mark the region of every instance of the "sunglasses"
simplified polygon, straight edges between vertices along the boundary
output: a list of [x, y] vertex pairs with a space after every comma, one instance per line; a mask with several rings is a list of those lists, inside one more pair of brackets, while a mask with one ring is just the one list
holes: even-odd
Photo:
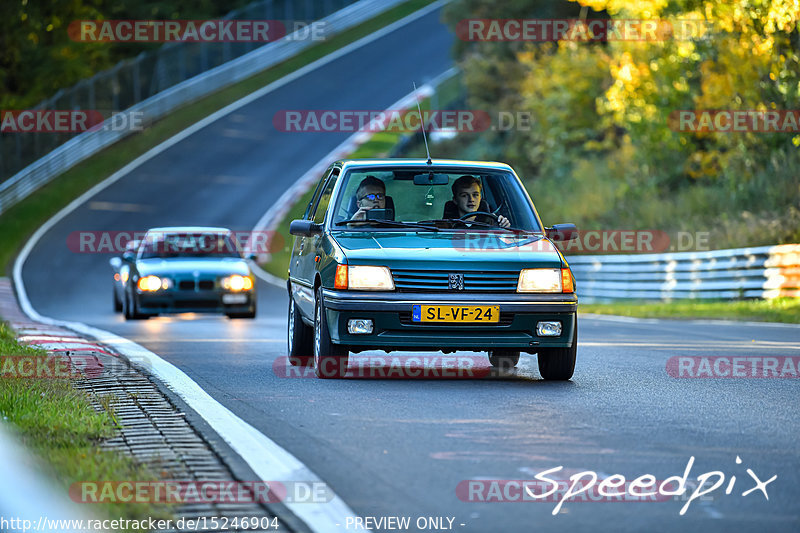
[[371, 201], [379, 201], [384, 199], [385, 198], [385, 194], [381, 193], [370, 193], [372, 194], [367, 194], [359, 198], [359, 201], [364, 201], [362, 200], [367, 199]]

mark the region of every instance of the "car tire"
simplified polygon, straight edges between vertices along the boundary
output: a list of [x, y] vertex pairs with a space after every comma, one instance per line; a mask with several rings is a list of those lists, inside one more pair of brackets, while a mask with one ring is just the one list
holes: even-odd
[[122, 312], [123, 310], [123, 305], [118, 296], [116, 291], [117, 289], [116, 288], [112, 288], [113, 300], [113, 308], [114, 312]]
[[505, 350], [501, 349], [499, 350], [493, 350], [488, 352], [489, 361], [493, 367], [501, 369], [509, 369], [516, 367], [519, 361], [520, 355], [520, 351], [516, 350]]
[[327, 320], [323, 319], [325, 310], [321, 287], [317, 292], [315, 307], [314, 336], [314, 359], [316, 376], [325, 379], [332, 378], [336, 379], [344, 377], [347, 367], [349, 352], [346, 346], [335, 344], [331, 341]]
[[311, 366], [314, 361], [314, 330], [305, 324], [292, 296], [289, 295], [290, 301], [288, 311], [288, 332], [287, 339], [288, 355], [289, 361], [292, 366], [299, 366], [306, 367]]
[[139, 313], [137, 307], [136, 302], [134, 297], [126, 292], [123, 307], [124, 305], [124, 316], [126, 320], [140, 320], [147, 319], [151, 316], [149, 315]]
[[541, 376], [546, 380], [557, 380], [562, 381], [571, 379], [573, 375], [576, 361], [578, 338], [578, 332], [577, 317], [573, 316], [574, 326], [572, 345], [570, 348], [553, 348], [541, 349], [538, 353], [538, 366]]

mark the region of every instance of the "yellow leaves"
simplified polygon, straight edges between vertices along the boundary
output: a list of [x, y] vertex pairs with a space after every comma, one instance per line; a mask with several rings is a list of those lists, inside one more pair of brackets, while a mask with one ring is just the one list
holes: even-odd
[[619, 15], [634, 18], [650, 18], [658, 16], [668, 4], [668, 0], [570, 0], [577, 1], [581, 5], [590, 7], [596, 11], [607, 10], [612, 16]]

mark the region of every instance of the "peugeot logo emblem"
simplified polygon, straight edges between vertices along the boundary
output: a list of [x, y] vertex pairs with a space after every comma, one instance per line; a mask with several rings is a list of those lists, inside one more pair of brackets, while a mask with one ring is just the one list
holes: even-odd
[[449, 288], [455, 290], [464, 290], [464, 274], [458, 274], [450, 273], [449, 276]]

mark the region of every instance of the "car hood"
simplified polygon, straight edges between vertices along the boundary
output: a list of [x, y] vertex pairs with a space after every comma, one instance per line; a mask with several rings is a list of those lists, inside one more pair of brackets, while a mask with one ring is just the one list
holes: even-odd
[[231, 258], [207, 258], [201, 259], [181, 258], [173, 259], [145, 259], [137, 261], [137, 268], [141, 276], [152, 275], [184, 275], [188, 276], [201, 275], [205, 276], [238, 274], [243, 275], [250, 275], [250, 269], [245, 259]]
[[331, 235], [342, 249], [350, 264], [373, 264], [398, 268], [443, 269], [457, 267], [463, 270], [514, 270], [524, 268], [560, 268], [562, 263], [561, 256], [556, 248], [549, 240], [535, 234], [517, 235], [506, 232], [453, 232], [444, 231], [435, 233], [397, 232], [342, 232]]

